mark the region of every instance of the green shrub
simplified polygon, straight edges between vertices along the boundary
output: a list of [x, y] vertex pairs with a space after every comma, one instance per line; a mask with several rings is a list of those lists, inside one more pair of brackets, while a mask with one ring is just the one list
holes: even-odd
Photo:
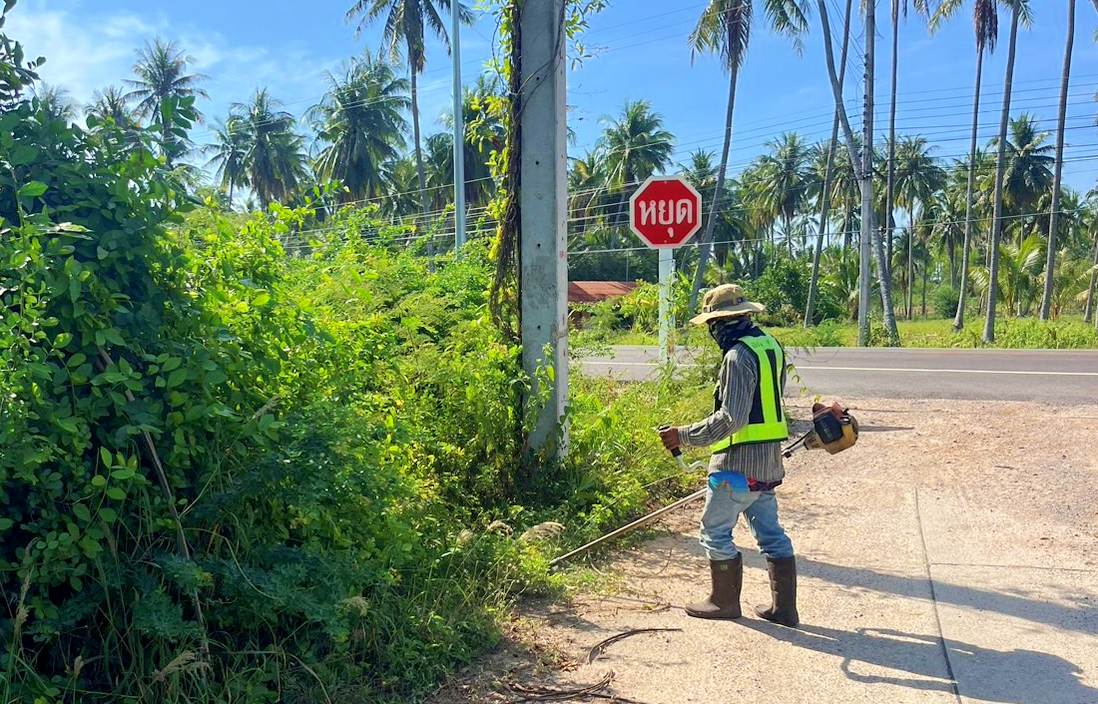
[[1079, 321], [1041, 321], [1036, 318], [1002, 320], [998, 325], [996, 332], [996, 346], [1010, 348], [1059, 349], [1078, 349], [1098, 347], [1098, 332], [1091, 326]]
[[826, 286], [821, 283], [817, 290], [817, 298], [814, 311], [814, 320], [819, 324], [842, 319], [848, 314], [844, 303], [838, 296], [833, 287]]
[[934, 309], [939, 318], [953, 318], [956, 314], [959, 303], [959, 292], [946, 284], [935, 289], [932, 299]]
[[815, 342], [817, 346], [824, 347], [835, 347], [843, 345], [842, 324], [835, 320], [828, 319], [822, 322], [814, 328]]
[[545, 586], [544, 560], [512, 540], [482, 532], [490, 520], [514, 516], [521, 380], [517, 351], [486, 321], [485, 294], [491, 275], [485, 247], [469, 246], [467, 259], [429, 272], [425, 261], [359, 240], [359, 228], [386, 229], [368, 210], [340, 213], [325, 223], [329, 241], [305, 243], [306, 258], [288, 258], [279, 243], [315, 224], [313, 210], [280, 208], [245, 220], [206, 208], [181, 216], [190, 206], [141, 133], [123, 135], [109, 126], [89, 132], [41, 117], [24, 103], [0, 115], [0, 158], [19, 164], [1, 172], [0, 237], [0, 576], [11, 607], [0, 618], [5, 701], [116, 701], [120, 698], [166, 701], [317, 701], [319, 686], [357, 700], [409, 697], [492, 641], [495, 612], [519, 590]]
[[809, 272], [805, 262], [784, 257], [778, 257], [768, 265], [758, 278], [745, 284], [745, 291], [751, 299], [763, 304], [767, 307], [767, 313], [762, 317], [763, 321], [773, 325], [793, 325], [803, 320], [803, 313], [805, 309], [809, 279]]

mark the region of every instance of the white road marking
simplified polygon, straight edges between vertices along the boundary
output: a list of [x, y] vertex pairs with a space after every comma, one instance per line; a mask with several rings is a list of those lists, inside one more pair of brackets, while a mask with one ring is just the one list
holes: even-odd
[[[974, 374], [1051, 376], [1098, 377], [1098, 372], [1076, 372], [1025, 370], [944, 369], [922, 368], [888, 368], [866, 367], [824, 366], [794, 365], [797, 370], [865, 372]], [[657, 362], [638, 362], [583, 360], [581, 363], [587, 366], [630, 367], [654, 368], [660, 366]], [[698, 367], [696, 363], [678, 363], [678, 367]]]
[[[618, 366], [627, 367], [657, 367], [661, 364], [654, 362], [634, 362], [612, 361], [588, 360], [581, 360], [581, 364], [589, 366], [610, 366], [614, 367]], [[677, 367], [696, 367], [700, 365], [694, 363], [684, 363], [680, 362], [675, 365]]]
[[1055, 371], [1021, 370], [951, 369], [919, 368], [897, 368], [818, 366], [794, 365], [796, 369], [807, 370], [830, 371], [922, 373], [980, 374], [1026, 375], [1049, 376], [1065, 376], [1098, 377], [1098, 372], [1077, 372]]

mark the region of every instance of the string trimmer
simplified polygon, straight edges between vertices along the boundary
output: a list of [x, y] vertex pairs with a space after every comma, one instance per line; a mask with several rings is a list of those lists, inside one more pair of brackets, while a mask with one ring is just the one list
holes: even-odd
[[[859, 433], [857, 419], [836, 401], [829, 404], [813, 403], [813, 428], [782, 449], [782, 456], [788, 458], [799, 449], [824, 449], [830, 454], [835, 454], [856, 444]], [[656, 510], [550, 561], [552, 567], [603, 543], [627, 534], [652, 522], [669, 512], [686, 505], [704, 496], [708, 490], [703, 488], [669, 505]], [[699, 461], [688, 465], [684, 460], [681, 447], [669, 451], [682, 471], [695, 471], [705, 467], [705, 462]], [[666, 430], [670, 426], [661, 426], [658, 431]]]

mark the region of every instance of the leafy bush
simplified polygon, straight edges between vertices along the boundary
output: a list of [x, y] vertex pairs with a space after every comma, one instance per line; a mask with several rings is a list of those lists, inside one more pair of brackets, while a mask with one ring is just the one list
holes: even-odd
[[[513, 544], [487, 538], [456, 549], [450, 537], [507, 512], [516, 444], [517, 352], [481, 319], [488, 272], [483, 255], [430, 277], [423, 262], [356, 243], [320, 243], [309, 261], [286, 259], [279, 239], [309, 222], [312, 212], [277, 209], [243, 223], [206, 210], [181, 223], [188, 205], [146, 143], [109, 127], [86, 132], [21, 105], [0, 116], [0, 157], [11, 166], [0, 175], [0, 399], [0, 516], [0, 564], [10, 607], [0, 622], [7, 701], [55, 701], [79, 690], [83, 701], [127, 695], [175, 702], [209, 698], [271, 702], [276, 692], [311, 691], [319, 683], [377, 693], [412, 691], [466, 658], [490, 632], [489, 608], [530, 577]], [[349, 239], [356, 228], [335, 222], [338, 239]]]
[[[584, 327], [593, 330], [603, 332], [625, 329], [655, 333], [659, 326], [659, 285], [641, 281], [632, 292], [624, 296], [587, 305], [579, 309], [590, 316]], [[690, 282], [685, 275], [680, 274], [673, 279], [671, 291], [671, 312], [678, 326], [683, 325], [689, 316], [687, 312]]]
[[937, 288], [933, 294], [933, 304], [936, 314], [941, 318], [953, 318], [956, 314], [959, 303], [959, 292], [946, 284]]
[[802, 320], [806, 304], [809, 279], [809, 272], [803, 261], [790, 259], [786, 257], [779, 257], [772, 261], [757, 279], [746, 283], [745, 290], [750, 298], [766, 306], [768, 312], [760, 317], [765, 323], [773, 325], [794, 325]]
[[816, 346], [827, 347], [843, 346], [842, 325], [835, 320], [825, 320], [814, 328]]
[[817, 298], [814, 311], [815, 322], [821, 325], [830, 322], [835, 323], [847, 315], [847, 310], [845, 304], [839, 297], [834, 287], [823, 285], [822, 281], [817, 290]]

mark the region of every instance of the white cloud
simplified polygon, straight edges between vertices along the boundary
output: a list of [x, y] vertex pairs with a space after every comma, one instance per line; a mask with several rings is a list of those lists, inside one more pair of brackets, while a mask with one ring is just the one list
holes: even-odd
[[87, 102], [95, 90], [116, 81], [128, 73], [133, 60], [133, 47], [121, 33], [145, 26], [138, 17], [120, 16], [98, 28], [83, 27], [76, 23], [70, 14], [62, 10], [47, 10], [42, 3], [28, 3], [19, 5], [9, 18], [5, 29], [9, 35], [22, 42], [28, 55], [32, 57], [45, 56], [47, 60], [38, 72], [44, 81], [65, 87], [77, 101]]
[[[336, 67], [338, 61], [320, 58], [300, 43], [283, 43], [277, 50], [262, 46], [235, 44], [220, 32], [192, 26], [178, 26], [152, 11], [147, 16], [129, 12], [103, 13], [92, 5], [80, 3], [37, 0], [24, 0], [8, 18], [6, 33], [23, 43], [29, 57], [45, 56], [47, 60], [39, 72], [44, 82], [64, 87], [78, 103], [89, 103], [95, 91], [111, 84], [120, 84], [132, 75], [132, 66], [141, 47], [157, 35], [175, 41], [192, 60], [191, 70], [206, 76], [203, 87], [210, 94], [210, 101], [200, 101], [199, 108], [208, 116], [216, 118], [224, 115], [232, 103], [245, 101], [257, 87], [268, 86], [274, 96], [285, 101], [287, 109], [299, 114], [316, 101], [324, 89], [322, 78], [325, 70]], [[195, 138], [201, 141], [205, 135], [196, 133]]]

